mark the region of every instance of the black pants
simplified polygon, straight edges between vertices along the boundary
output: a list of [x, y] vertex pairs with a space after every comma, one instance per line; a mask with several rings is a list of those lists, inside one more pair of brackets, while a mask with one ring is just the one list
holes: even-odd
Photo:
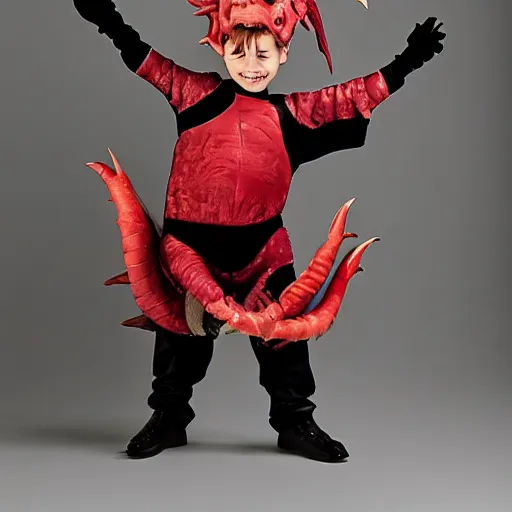
[[[194, 419], [195, 414], [189, 403], [193, 392], [193, 386], [204, 378], [213, 355], [214, 337], [208, 337], [179, 335], [160, 329], [156, 334], [153, 364], [153, 391], [149, 397], [148, 404], [154, 410], [169, 410], [176, 419], [176, 425], [184, 428]], [[270, 398], [270, 425], [278, 432], [298, 421], [306, 415], [311, 415], [316, 406], [309, 398], [315, 391], [315, 380], [310, 366], [308, 344], [307, 340], [290, 343], [277, 351], [260, 344], [261, 340], [256, 337], [248, 337], [260, 367], [259, 382], [268, 393]], [[276, 297], [291, 282], [295, 280], [295, 273], [291, 265], [276, 271], [267, 282], [266, 288]]]

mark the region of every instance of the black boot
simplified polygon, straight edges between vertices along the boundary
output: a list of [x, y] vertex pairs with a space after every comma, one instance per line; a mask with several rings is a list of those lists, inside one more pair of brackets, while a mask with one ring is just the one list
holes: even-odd
[[347, 451], [342, 443], [333, 439], [317, 425], [313, 418], [309, 417], [292, 426], [280, 432], [278, 438], [278, 447], [286, 451], [311, 459], [323, 462], [343, 462], [349, 455]]
[[187, 445], [187, 437], [185, 429], [177, 428], [171, 417], [170, 413], [155, 411], [144, 427], [132, 438], [127, 447], [126, 454], [131, 458], [140, 459], [154, 456], [166, 449]]

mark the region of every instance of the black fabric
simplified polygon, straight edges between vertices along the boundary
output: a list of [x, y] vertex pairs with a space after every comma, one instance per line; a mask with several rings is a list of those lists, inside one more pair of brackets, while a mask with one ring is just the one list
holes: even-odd
[[[152, 392], [148, 399], [148, 404], [152, 409], [168, 411], [173, 415], [177, 426], [184, 428], [194, 419], [195, 414], [189, 402], [193, 392], [193, 387], [204, 378], [212, 358], [215, 338], [211, 336], [206, 337], [179, 335], [160, 329], [156, 332], [153, 365], [153, 375]], [[307, 340], [290, 343], [278, 351], [261, 344], [261, 338], [250, 337], [250, 343], [259, 364], [259, 384], [269, 393], [270, 400], [269, 423], [278, 432], [302, 421], [305, 416], [311, 416], [316, 406], [310, 399], [317, 388], [309, 361], [309, 349]], [[278, 296], [296, 278], [292, 264], [279, 270], [267, 282], [267, 288], [274, 296]]]
[[305, 415], [312, 415], [316, 406], [310, 399], [316, 390], [316, 386], [309, 359], [309, 348], [308, 341], [304, 340], [291, 343], [280, 349], [276, 350], [261, 344], [261, 339], [254, 337], [250, 337], [251, 346], [258, 361], [260, 370], [259, 375], [259, 383], [268, 392], [270, 399], [269, 423], [278, 432], [287, 428], [302, 420]]
[[121, 53], [121, 57], [128, 68], [135, 73], [139, 68], [151, 50], [150, 45], [140, 39], [139, 33], [130, 26], [124, 23], [120, 15], [119, 14], [111, 20], [110, 23], [100, 27], [98, 31], [106, 33], [104, 34], [111, 39], [114, 45]]
[[206, 123], [223, 113], [233, 102], [235, 98], [235, 92], [229, 85], [225, 79], [216, 89], [193, 105], [180, 112], [173, 106], [176, 116], [177, 131], [179, 136], [185, 131]]
[[398, 61], [393, 61], [386, 66], [380, 69], [385, 81], [388, 88], [389, 93], [393, 94], [401, 88], [405, 83], [405, 77], [406, 75], [403, 69], [400, 68]]
[[369, 120], [360, 115], [350, 119], [342, 119], [326, 123], [316, 128], [310, 128], [299, 123], [286, 106], [284, 94], [270, 94], [269, 99], [278, 111], [280, 119], [285, 146], [289, 156], [293, 174], [303, 164], [320, 158], [334, 152], [361, 147], [365, 144]]
[[255, 92], [246, 90], [231, 78], [225, 80], [229, 88], [233, 90], [235, 93], [246, 96], [265, 100], [269, 98], [270, 95], [267, 87], [264, 90]]
[[152, 48], [146, 43], [141, 41], [139, 33], [130, 26], [125, 23], [121, 14], [117, 11], [114, 3], [110, 0], [99, 0], [95, 1], [85, 0], [74, 0], [74, 5], [78, 13], [87, 21], [97, 26], [99, 34], [104, 34], [112, 41], [114, 45], [121, 53], [121, 57], [126, 65], [131, 71], [136, 72]]
[[278, 215], [266, 221], [245, 226], [229, 226], [205, 224], [165, 218], [163, 226], [163, 234], [170, 234], [193, 249], [206, 260], [224, 272], [235, 272], [245, 267], [255, 258], [257, 254], [270, 238], [283, 224], [282, 216]]
[[152, 392], [148, 399], [149, 408], [159, 411], [167, 411], [171, 413], [177, 428], [184, 428], [194, 419], [195, 414], [189, 403], [192, 396], [192, 388], [205, 377], [207, 369], [213, 356], [214, 338], [210, 337], [188, 336], [175, 334], [158, 327], [155, 338], [153, 361], [153, 373]]
[[267, 89], [260, 92], [251, 92], [244, 89], [232, 79], [230, 78], [223, 80], [219, 86], [212, 92], [193, 105], [184, 110], [179, 112], [174, 108], [176, 116], [177, 128], [178, 135], [180, 135], [185, 131], [206, 123], [223, 113], [234, 102], [236, 94], [265, 100], [269, 98], [269, 94]]

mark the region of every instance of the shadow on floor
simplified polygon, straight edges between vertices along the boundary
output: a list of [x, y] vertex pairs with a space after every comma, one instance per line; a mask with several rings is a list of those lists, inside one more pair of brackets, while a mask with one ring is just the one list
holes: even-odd
[[[61, 425], [40, 425], [18, 426], [0, 431], [0, 446], [8, 447], [21, 446], [26, 447], [30, 446], [35, 447], [80, 448], [106, 454], [125, 456], [124, 452], [126, 445], [135, 432], [128, 432], [125, 427], [103, 426], [93, 425], [89, 426]], [[189, 434], [189, 445], [175, 449], [180, 451], [187, 450], [193, 452], [208, 452], [244, 454], [251, 453], [279, 453], [275, 442], [249, 442], [237, 439], [230, 442], [216, 440], [220, 438], [226, 438], [226, 434], [193, 433], [193, 435]]]

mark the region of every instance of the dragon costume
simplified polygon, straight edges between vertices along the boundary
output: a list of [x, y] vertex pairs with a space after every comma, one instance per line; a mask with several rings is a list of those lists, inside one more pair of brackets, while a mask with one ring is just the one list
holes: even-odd
[[[176, 116], [178, 133], [167, 190], [162, 226], [151, 218], [113, 153], [113, 168], [102, 162], [88, 164], [103, 180], [117, 209], [126, 270], [104, 284], [129, 284], [141, 315], [126, 321], [122, 325], [191, 337], [217, 337], [221, 324], [277, 349], [322, 335], [333, 325], [350, 279], [361, 269], [360, 262], [364, 251], [379, 238], [372, 238], [349, 251], [335, 271], [333, 267], [342, 241], [357, 235], [345, 231], [346, 218], [354, 199], [347, 201], [334, 217], [325, 244], [319, 248], [305, 271], [296, 278], [291, 243], [281, 218], [294, 174], [300, 166], [331, 153], [363, 146], [373, 111], [404, 84], [405, 77], [441, 51], [441, 35], [433, 17], [415, 28], [408, 40], [409, 46], [388, 65], [368, 75], [313, 91], [282, 94], [247, 91], [231, 78], [223, 79], [219, 73], [191, 71], [142, 42], [137, 32], [124, 22], [111, 1], [93, 2], [74, 0], [78, 12], [112, 40], [128, 68], [159, 90]], [[209, 31], [201, 42], [223, 56], [225, 40], [237, 26], [265, 27], [281, 45], [288, 46], [298, 23], [315, 31], [318, 44], [332, 73], [332, 62], [320, 14], [314, 0], [188, 0], [198, 10], [193, 14], [209, 18]]]

